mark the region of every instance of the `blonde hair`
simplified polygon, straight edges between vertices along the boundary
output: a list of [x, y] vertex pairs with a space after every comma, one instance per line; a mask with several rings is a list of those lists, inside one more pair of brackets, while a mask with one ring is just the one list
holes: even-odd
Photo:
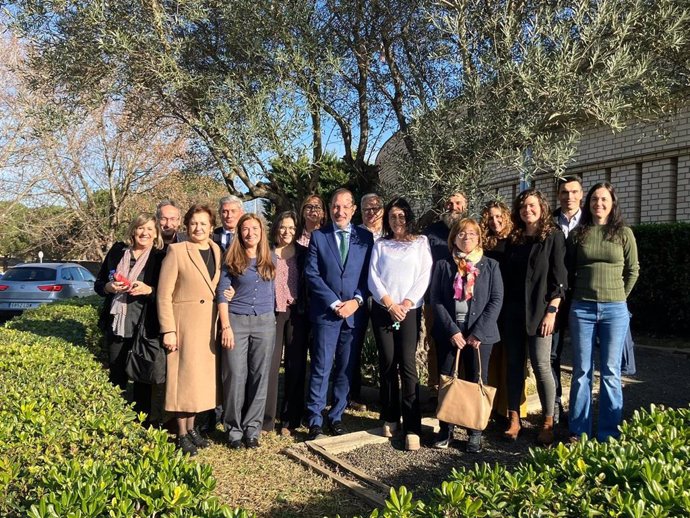
[[127, 232], [127, 237], [125, 241], [129, 246], [134, 246], [134, 237], [136, 229], [153, 220], [156, 232], [156, 236], [153, 241], [153, 248], [158, 249], [162, 249], [164, 245], [158, 220], [154, 214], [150, 213], [140, 213], [129, 224]]
[[478, 237], [478, 248], [483, 248], [483, 232], [481, 227], [475, 219], [471, 218], [464, 218], [452, 224], [448, 239], [448, 244], [450, 252], [453, 253], [455, 249], [455, 240], [458, 234], [468, 226], [472, 227], [477, 231]]
[[[485, 237], [485, 249], [492, 250], [496, 245], [499, 240], [507, 238], [511, 232], [513, 227], [510, 208], [503, 201], [493, 200], [486, 204], [482, 211], [480, 225]], [[493, 208], [499, 209], [503, 217], [504, 227], [502, 231], [498, 234], [493, 231], [489, 225], [490, 213]]]

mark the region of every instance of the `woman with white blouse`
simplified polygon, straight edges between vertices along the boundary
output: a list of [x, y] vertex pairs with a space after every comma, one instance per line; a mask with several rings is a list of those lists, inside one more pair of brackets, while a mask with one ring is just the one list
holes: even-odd
[[381, 414], [384, 436], [391, 437], [398, 427], [402, 416], [402, 427], [406, 436], [405, 447], [408, 451], [420, 448], [421, 416], [419, 401], [419, 384], [415, 360], [423, 298], [430, 281], [432, 259], [427, 236], [413, 234], [411, 230], [415, 219], [409, 204], [404, 198], [394, 198], [386, 207], [383, 218], [384, 231], [382, 238], [375, 243], [371, 257], [368, 282], [373, 300], [371, 320], [379, 354]]

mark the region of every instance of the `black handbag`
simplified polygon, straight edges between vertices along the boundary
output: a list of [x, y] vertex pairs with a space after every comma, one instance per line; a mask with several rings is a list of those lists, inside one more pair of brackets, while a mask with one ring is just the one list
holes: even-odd
[[145, 306], [140, 317], [139, 321], [134, 330], [134, 337], [132, 347], [128, 354], [125, 369], [126, 373], [131, 380], [147, 384], [160, 384], [166, 382], [166, 375], [167, 365], [166, 352], [161, 343], [159, 335], [152, 337], [148, 336], [145, 325], [146, 311], [146, 306]]

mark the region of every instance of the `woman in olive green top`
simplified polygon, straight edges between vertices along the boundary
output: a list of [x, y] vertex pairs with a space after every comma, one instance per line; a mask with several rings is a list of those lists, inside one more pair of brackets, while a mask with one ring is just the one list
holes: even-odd
[[622, 416], [623, 399], [620, 370], [624, 343], [629, 324], [629, 315], [626, 301], [640, 273], [635, 238], [630, 228], [624, 225], [615, 190], [609, 182], [602, 182], [594, 185], [587, 194], [580, 225], [572, 234], [569, 243], [570, 272], [574, 275], [572, 285], [572, 303], [569, 319], [573, 349], [573, 375], [570, 394], [569, 425], [571, 436], [575, 440], [583, 433], [592, 436], [592, 395], [593, 354], [595, 342], [599, 342], [601, 382], [597, 439], [603, 441], [619, 435], [618, 429]]

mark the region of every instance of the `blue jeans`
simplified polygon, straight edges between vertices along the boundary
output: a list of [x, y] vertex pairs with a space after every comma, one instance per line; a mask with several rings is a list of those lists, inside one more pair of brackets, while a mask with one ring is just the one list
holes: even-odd
[[594, 346], [598, 338], [600, 349], [600, 378], [599, 415], [597, 439], [603, 441], [611, 437], [618, 437], [619, 433], [617, 428], [622, 418], [623, 398], [621, 380], [621, 363], [624, 344], [629, 325], [629, 315], [626, 302], [605, 302], [573, 301], [569, 315], [569, 322], [573, 351], [573, 375], [570, 393], [569, 424], [570, 433], [578, 436], [584, 433], [592, 437], [592, 386]]

